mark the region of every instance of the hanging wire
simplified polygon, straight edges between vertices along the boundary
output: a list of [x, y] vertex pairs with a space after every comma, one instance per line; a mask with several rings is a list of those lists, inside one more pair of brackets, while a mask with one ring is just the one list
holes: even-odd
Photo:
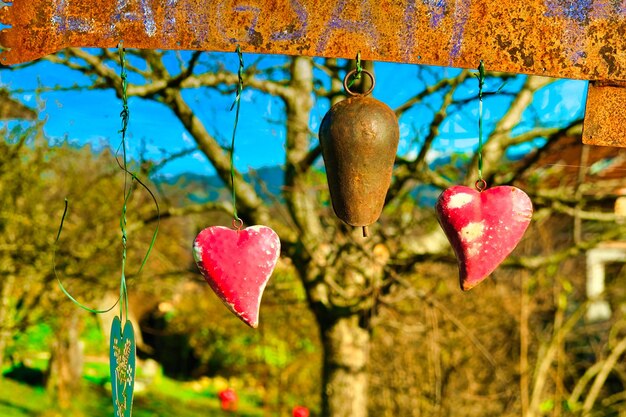
[[120, 298], [118, 298], [112, 306], [108, 308], [103, 310], [93, 309], [83, 304], [75, 298], [67, 291], [62, 282], [57, 272], [56, 267], [56, 254], [58, 245], [66, 217], [68, 212], [69, 204], [68, 200], [69, 199], [65, 198], [65, 203], [64, 210], [58, 231], [55, 242], [53, 253], [53, 271], [56, 278], [59, 286], [62, 292], [75, 304], [84, 310], [96, 314], [102, 314], [107, 313], [111, 311], [119, 304]]
[[475, 186], [481, 191], [486, 187], [486, 183], [483, 177], [483, 157], [482, 153], [483, 149], [483, 91], [485, 79], [486, 78], [485, 73], [484, 61], [481, 59], [478, 68], [478, 74], [477, 74], [479, 90], [478, 89], [479, 107], [478, 124], [479, 132], [478, 134], [479, 138], [477, 154], [478, 154], [478, 174], [479, 178]]
[[352, 78], [349, 82], [347, 86], [349, 88], [353, 86], [356, 80], [360, 80], [362, 78], [362, 74], [363, 70], [361, 59], [361, 54], [360, 50], [357, 54], [356, 61], [356, 70]]
[[[126, 215], [127, 211], [127, 205], [132, 193], [132, 187], [128, 187], [128, 178], [130, 175], [131, 180], [136, 182], [148, 192], [155, 205], [157, 212], [157, 223], [148, 249], [136, 274], [140, 274], [147, 261], [156, 241], [160, 224], [160, 209], [155, 195], [145, 183], [139, 179], [136, 174], [128, 170], [128, 161], [127, 154], [126, 139], [130, 115], [128, 100], [128, 78], [125, 49], [123, 46], [123, 41], [119, 41], [118, 48], [121, 70], [120, 75], [122, 92], [122, 110], [120, 115], [122, 126], [119, 132], [121, 135], [121, 141], [116, 153], [116, 161], [125, 174], [124, 181], [124, 203], [120, 220], [120, 227], [122, 234], [123, 255], [122, 264], [122, 282], [121, 286], [126, 292], [125, 271], [127, 243], [127, 233], [126, 229], [127, 221]], [[121, 148], [123, 161], [121, 163], [117, 157]]]
[[120, 115], [122, 126], [120, 131], [121, 135], [121, 145], [123, 156], [124, 184], [124, 202], [120, 219], [120, 227], [122, 235], [122, 261], [120, 285], [120, 297], [122, 301], [120, 305], [120, 321], [124, 323], [124, 313], [125, 311], [128, 318], [128, 297], [126, 283], [125, 269], [127, 257], [127, 233], [126, 229], [127, 221], [127, 203], [132, 193], [132, 188], [128, 188], [127, 180], [128, 176], [127, 161], [126, 138], [130, 114], [128, 104], [128, 98], [127, 89], [128, 85], [125, 50], [123, 46], [123, 41], [120, 41], [118, 47], [121, 69], [122, 102], [123, 106]]
[[[128, 104], [128, 95], [127, 91], [128, 83], [128, 78], [126, 66], [126, 58], [125, 49], [123, 46], [123, 40], [118, 45], [118, 50], [121, 69], [120, 75], [122, 92], [122, 104], [123, 106], [120, 115], [122, 126], [119, 132], [121, 135], [121, 142], [120, 147], [122, 148], [123, 156], [123, 168], [126, 172], [127, 170], [126, 137], [130, 115]], [[126, 194], [126, 181], [125, 183], [124, 193]]]
[[120, 148], [122, 149], [123, 159], [122, 163], [116, 158], [118, 164], [125, 174], [124, 185], [124, 202], [120, 219], [120, 227], [122, 235], [122, 263], [120, 285], [120, 297], [123, 302], [120, 305], [120, 319], [123, 323], [123, 313], [126, 312], [126, 320], [128, 320], [128, 300], [126, 279], [127, 241], [128, 240], [126, 227], [127, 223], [127, 206], [131, 196], [133, 188], [128, 186], [128, 177], [135, 181], [148, 192], [154, 203], [157, 211], [157, 223], [151, 241], [137, 273], [140, 274], [146, 264], [148, 259], [155, 244], [160, 224], [160, 209], [156, 197], [147, 185], [143, 182], [133, 173], [128, 170], [128, 163], [126, 145], [126, 138], [130, 114], [128, 103], [128, 77], [126, 65], [126, 56], [123, 41], [119, 41], [118, 48], [121, 70], [120, 75], [122, 90], [122, 110], [120, 114], [122, 125], [120, 132], [121, 136]]
[[235, 100], [231, 106], [230, 111], [236, 108], [235, 118], [230, 149], [230, 171], [232, 195], [233, 215], [233, 227], [239, 230], [243, 226], [243, 222], [239, 217], [237, 212], [235, 178], [235, 166], [234, 162], [236, 133], [239, 119], [241, 100], [241, 95], [243, 88], [243, 78], [244, 64], [242, 52], [240, 47], [238, 44], [235, 51], [237, 54], [239, 59], [238, 76], [238, 81]]
[[[126, 278], [127, 244], [128, 237], [126, 228], [127, 222], [127, 206], [132, 193], [132, 186], [128, 186], [128, 177], [135, 181], [148, 192], [154, 203], [157, 211], [157, 223], [149, 246], [136, 275], [141, 273], [155, 244], [160, 224], [160, 209], [156, 197], [146, 184], [139, 179], [136, 175], [128, 170], [128, 164], [126, 146], [126, 138], [130, 114], [129, 110], [127, 89], [128, 85], [125, 50], [123, 46], [123, 41], [119, 41], [118, 48], [121, 70], [120, 76], [121, 82], [121, 93], [123, 105], [120, 115], [122, 127], [120, 131], [121, 137], [121, 142], [116, 152], [116, 162], [124, 172], [124, 202], [120, 219], [120, 227], [122, 235], [122, 262], [120, 286], [120, 295], [116, 302], [110, 308], [103, 310], [92, 309], [79, 302], [64, 287], [56, 271], [56, 251], [68, 210], [69, 205], [67, 197], [65, 201], [65, 207], [56, 238], [53, 257], [54, 261], [53, 270], [62, 291], [70, 300], [83, 309], [92, 313], [100, 314], [109, 312], [120, 303], [120, 319], [123, 323], [124, 312], [128, 320], [128, 302]], [[122, 151], [122, 162], [117, 158], [121, 147]]]

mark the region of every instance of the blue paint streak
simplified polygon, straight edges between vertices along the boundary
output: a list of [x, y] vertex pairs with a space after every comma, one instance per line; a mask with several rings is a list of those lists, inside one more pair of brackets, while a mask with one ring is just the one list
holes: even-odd
[[437, 28], [441, 25], [441, 21], [444, 17], [448, 4], [447, 0], [422, 0], [422, 3], [428, 7], [430, 18], [430, 24], [431, 28]]
[[[415, 29], [414, 19], [417, 13], [416, 0], [407, 0], [404, 16], [404, 23], [406, 30], [406, 34], [404, 42], [404, 56], [406, 60], [409, 60], [415, 47]], [[437, 30], [440, 26], [448, 7], [448, 0], [421, 0], [422, 5], [427, 6], [430, 23], [430, 27]]]
[[565, 17], [581, 22], [586, 20], [589, 14], [589, 12], [592, 6], [593, 0], [579, 0], [581, 1], [572, 2], [565, 7]]
[[249, 11], [253, 13], [252, 21], [247, 31], [248, 35], [248, 39], [246, 41], [250, 41], [255, 33], [261, 11], [258, 7], [248, 6], [239, 6], [234, 8], [235, 11], [240, 12], [244, 12]]
[[[187, 14], [186, 24], [190, 27], [195, 28], [193, 32], [197, 38], [196, 40], [192, 41], [192, 45], [196, 46], [200, 44], [205, 42], [208, 36], [208, 31], [207, 27], [208, 25], [207, 18], [206, 14], [195, 14], [195, 10], [190, 2], [184, 2]], [[218, 21], [222, 21], [219, 18]]]
[[141, 4], [144, 17], [144, 26], [147, 34], [151, 37], [155, 35], [157, 30], [156, 24], [155, 22], [153, 10], [151, 9], [150, 5], [147, 0], [141, 0]]
[[269, 38], [275, 41], [296, 40], [303, 37], [307, 30], [308, 26], [308, 13], [305, 7], [301, 4], [299, 0], [291, 0], [291, 4], [293, 9], [296, 14], [301, 25], [300, 29], [292, 31], [281, 30], [273, 33]]
[[590, 12], [593, 6], [593, 0], [546, 0], [545, 5], [548, 10], [544, 15], [548, 17], [560, 17], [572, 20], [581, 23], [588, 22]]
[[166, 0], [166, 9], [163, 26], [164, 33], [175, 33], [176, 18], [174, 13], [176, 4], [177, 4], [178, 0]]
[[59, 0], [56, 9], [56, 15], [52, 17], [52, 21], [57, 25], [57, 32], [60, 33], [68, 31], [72, 31], [82, 33], [86, 33], [93, 29], [92, 25], [88, 22], [86, 20], [74, 17], [67, 17], [66, 10], [68, 0]]
[[332, 32], [336, 30], [343, 30], [355, 33], [361, 32], [367, 34], [369, 38], [375, 41], [374, 49], [378, 49], [378, 43], [379, 35], [372, 23], [373, 21], [370, 0], [361, 0], [361, 5], [362, 15], [360, 21], [351, 21], [340, 18], [346, 6], [347, 0], [340, 0], [326, 26], [326, 29], [320, 38], [317, 48], [317, 53], [322, 54], [326, 48], [329, 39]]
[[123, 12], [123, 10], [127, 5], [127, 0], [117, 0], [116, 9], [116, 13], [113, 19], [114, 22], [120, 22], [121, 20], [136, 21], [140, 20], [138, 16], [134, 13], [128, 12]]
[[457, 0], [455, 4], [453, 34], [451, 38], [452, 43], [450, 57], [450, 62], [458, 57], [461, 51], [465, 27], [470, 14], [471, 2], [473, 0]]
[[562, 40], [564, 50], [569, 56], [570, 60], [575, 64], [585, 57], [584, 49], [585, 27], [593, 20], [616, 18], [623, 17], [623, 7], [620, 3], [615, 1], [607, 2], [600, 2], [594, 6], [594, 0], [545, 0], [544, 4], [547, 10], [544, 15], [547, 17], [554, 17], [568, 20], [567, 30], [563, 31]]
[[415, 38], [414, 34], [415, 30], [414, 20], [413, 18], [416, 13], [415, 0], [407, 0], [407, 4], [405, 9], [404, 20], [404, 24], [406, 29], [406, 33], [404, 49], [404, 58], [408, 61], [413, 52], [415, 45]]
[[149, 3], [148, 0], [140, 0], [141, 11], [141, 15], [135, 12], [130, 11], [126, 12], [124, 10], [128, 5], [128, 0], [117, 0], [115, 13], [111, 22], [111, 31], [114, 32], [115, 28], [115, 24], [121, 22], [122, 20], [127, 21], [142, 21], [143, 23], [146, 34], [150, 36], [154, 36], [157, 30], [153, 12]]
[[223, 23], [225, 20], [223, 11], [223, 7], [226, 2], [222, 0], [217, 8], [217, 28], [224, 40], [233, 44], [241, 42], [252, 42], [257, 34], [256, 31], [257, 24], [262, 10], [260, 8], [252, 6], [237, 6], [232, 9], [232, 11], [239, 12], [252, 12], [253, 14], [252, 20], [249, 27], [247, 27], [247, 39], [230, 38]]

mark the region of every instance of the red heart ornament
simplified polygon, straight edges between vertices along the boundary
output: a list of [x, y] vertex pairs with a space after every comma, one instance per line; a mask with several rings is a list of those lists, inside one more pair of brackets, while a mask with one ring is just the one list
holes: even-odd
[[439, 222], [452, 246], [457, 256], [461, 287], [465, 292], [477, 285], [496, 269], [512, 251], [521, 239], [530, 222], [533, 210], [531, 201], [527, 194], [513, 186], [498, 186], [480, 192], [466, 186], [454, 186], [442, 192], [436, 204], [436, 211]]
[[218, 226], [208, 227], [199, 233], [194, 242], [194, 257], [199, 268], [206, 281], [217, 295], [232, 312], [248, 325], [255, 329], [258, 325], [258, 316], [262, 295], [266, 285], [273, 271], [280, 254], [280, 240], [277, 234], [269, 227], [258, 225], [239, 230]]

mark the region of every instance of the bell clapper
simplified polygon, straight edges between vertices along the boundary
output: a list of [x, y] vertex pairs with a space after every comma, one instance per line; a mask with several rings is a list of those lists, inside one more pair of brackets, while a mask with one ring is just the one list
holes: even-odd
[[368, 226], [363, 226], [362, 230], [363, 232], [363, 237], [365, 238], [369, 237], [369, 231]]

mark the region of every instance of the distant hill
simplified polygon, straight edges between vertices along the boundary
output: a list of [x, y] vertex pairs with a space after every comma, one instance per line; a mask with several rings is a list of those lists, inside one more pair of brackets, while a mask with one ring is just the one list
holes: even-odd
[[[173, 200], [178, 200], [178, 204], [191, 203], [204, 203], [210, 201], [217, 201], [221, 199], [230, 199], [230, 190], [218, 176], [207, 176], [190, 173], [186, 173], [177, 176], [157, 178], [155, 182], [164, 195]], [[258, 194], [268, 203], [283, 201], [281, 192], [284, 184], [284, 170], [282, 166], [271, 166], [257, 169], [245, 174], [244, 178], [253, 184]], [[450, 179], [464, 177], [471, 154], [463, 153], [452, 153], [447, 155], [443, 155], [430, 162], [430, 168], [438, 171]], [[433, 206], [442, 190], [436, 187], [425, 184], [419, 184], [410, 192], [420, 206]]]
[[[175, 176], [169, 177], [159, 177], [155, 179], [155, 184], [164, 195], [171, 199], [178, 200], [187, 200], [178, 202], [182, 203], [187, 202], [201, 203], [230, 198], [230, 190], [224, 183], [221, 178], [216, 175], [212, 176], [207, 176], [190, 173], [186, 173]], [[267, 202], [274, 202], [277, 197], [282, 202], [281, 192], [284, 182], [284, 171], [282, 166], [273, 166], [271, 167], [263, 167], [245, 174], [244, 177], [247, 181], [253, 184], [257, 193]]]

